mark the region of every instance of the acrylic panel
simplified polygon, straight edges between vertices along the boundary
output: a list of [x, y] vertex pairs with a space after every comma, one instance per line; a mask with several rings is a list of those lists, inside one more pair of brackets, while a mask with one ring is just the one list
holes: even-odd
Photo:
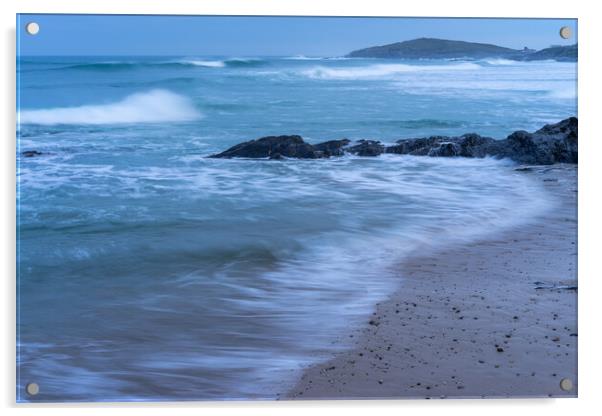
[[577, 19], [497, 19], [91, 15], [25, 15], [17, 15], [17, 402], [353, 399], [406, 398], [577, 397]]

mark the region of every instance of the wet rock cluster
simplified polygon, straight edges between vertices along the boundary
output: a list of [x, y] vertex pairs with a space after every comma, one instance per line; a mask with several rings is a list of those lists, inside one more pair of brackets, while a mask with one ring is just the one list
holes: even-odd
[[289, 158], [296, 159], [315, 159], [335, 157], [350, 154], [365, 157], [374, 157], [385, 153], [407, 155], [438, 157], [457, 157], [480, 158], [488, 156], [511, 159], [522, 164], [536, 164], [545, 165], [557, 163], [578, 163], [578, 120], [574, 116], [557, 123], [547, 125], [532, 133], [524, 131], [516, 131], [503, 140], [498, 140], [473, 133], [456, 136], [434, 136], [423, 138], [402, 139], [391, 145], [386, 145], [377, 140], [361, 140], [353, 142], [347, 139], [333, 140], [312, 145], [304, 141], [302, 137], [297, 135], [270, 136], [241, 143], [221, 153], [209, 156], [213, 158], [250, 158], [281, 159]]

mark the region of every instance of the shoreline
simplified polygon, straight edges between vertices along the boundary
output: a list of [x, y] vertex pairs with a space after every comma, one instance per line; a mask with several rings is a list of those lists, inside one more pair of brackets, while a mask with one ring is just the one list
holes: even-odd
[[[349, 339], [336, 341], [350, 344], [349, 348], [328, 361], [305, 368], [293, 388], [283, 395], [281, 399], [339, 399], [521, 397], [576, 397], [578, 389], [577, 376], [577, 181], [577, 165], [557, 165], [522, 168], [521, 173], [541, 181], [545, 189], [559, 200], [558, 206], [529, 223], [471, 243], [452, 246], [429, 253], [406, 258], [394, 271], [402, 280], [398, 288], [386, 301], [378, 303], [365, 325], [345, 335]], [[573, 390], [563, 391], [559, 386], [563, 377], [573, 380]]]

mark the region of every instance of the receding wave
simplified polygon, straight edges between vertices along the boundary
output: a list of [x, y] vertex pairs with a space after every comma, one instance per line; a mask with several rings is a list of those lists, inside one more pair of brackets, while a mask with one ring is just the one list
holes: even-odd
[[157, 89], [146, 92], [133, 94], [119, 101], [107, 104], [87, 105], [75, 107], [69, 107], [29, 110], [24, 110], [19, 113], [19, 120], [21, 124], [39, 124], [43, 125], [66, 124], [102, 124], [137, 123], [178, 122], [195, 120], [202, 117], [201, 113], [197, 110], [188, 98], [166, 90]]
[[425, 72], [436, 71], [441, 72], [471, 70], [477, 70], [482, 67], [474, 63], [464, 62], [466, 63], [443, 65], [420, 65], [398, 64], [377, 64], [366, 66], [344, 67], [339, 67], [335, 68], [322, 66], [317, 66], [300, 72], [305, 76], [318, 79], [369, 79], [374, 78], [378, 79], [382, 78], [393, 77], [398, 74], [414, 72]]

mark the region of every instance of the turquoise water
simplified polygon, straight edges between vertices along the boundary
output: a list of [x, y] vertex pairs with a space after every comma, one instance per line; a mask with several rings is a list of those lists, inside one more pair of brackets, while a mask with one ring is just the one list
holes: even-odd
[[[576, 64], [551, 62], [471, 61], [390, 61], [334, 58], [112, 57], [78, 58], [22, 58], [18, 62], [19, 105], [18, 152], [18, 399], [25, 402], [22, 386], [31, 381], [40, 384], [39, 400], [159, 400], [275, 398], [294, 382], [299, 370], [344, 348], [347, 328], [363, 323], [373, 306], [399, 284], [404, 271], [392, 272], [404, 255], [433, 245], [471, 239], [527, 220], [553, 206], [554, 201], [530, 178], [512, 170], [512, 162], [501, 160], [440, 159], [390, 155], [373, 158], [344, 157], [325, 160], [262, 161], [206, 159], [210, 155], [242, 141], [273, 134], [301, 134], [309, 143], [345, 137], [378, 139], [388, 143], [402, 138], [474, 132], [500, 139], [517, 129], [531, 130], [576, 114]], [[24, 159], [20, 151], [39, 150], [42, 156]]]

